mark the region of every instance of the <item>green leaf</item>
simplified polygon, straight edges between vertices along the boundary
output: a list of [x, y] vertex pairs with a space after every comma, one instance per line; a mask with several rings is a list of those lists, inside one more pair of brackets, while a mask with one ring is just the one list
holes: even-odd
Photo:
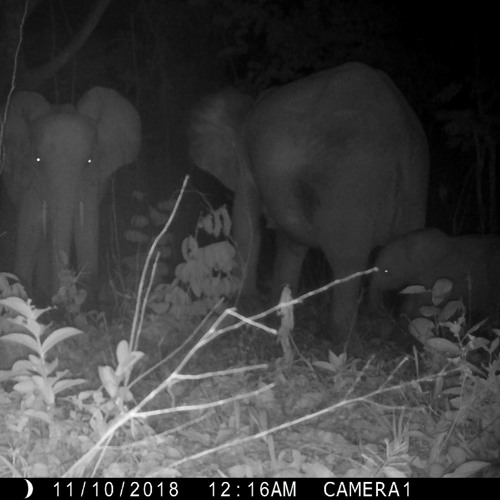
[[478, 472], [482, 469], [491, 465], [489, 462], [477, 461], [472, 461], [460, 465], [454, 472], [445, 475], [442, 477], [449, 478], [464, 478], [472, 476]]
[[84, 379], [80, 378], [81, 379], [73, 379], [57, 381], [53, 386], [53, 388], [54, 394], [58, 394], [63, 391], [67, 389], [69, 389], [77, 385], [79, 385], [88, 382]]
[[461, 352], [460, 348], [455, 344], [447, 339], [435, 337], [436, 338], [431, 338], [426, 341], [426, 345], [435, 350], [445, 355], [450, 356], [460, 356]]
[[142, 215], [133, 215], [131, 219], [131, 225], [136, 228], [144, 228], [148, 226], [149, 224], [149, 219], [146, 217]]
[[187, 261], [191, 260], [197, 257], [198, 251], [198, 244], [195, 238], [191, 236], [189, 236], [183, 240], [181, 247], [183, 259]]
[[24, 375], [31, 376], [33, 371], [37, 371], [31, 362], [25, 359], [22, 359], [15, 362], [11, 370], [12, 375], [18, 377]]
[[73, 327], [63, 327], [51, 333], [42, 344], [43, 353], [45, 354], [50, 351], [50, 349], [59, 343], [63, 341], [76, 335], [82, 334], [83, 332]]
[[322, 369], [336, 373], [338, 370], [333, 365], [326, 361], [314, 361], [313, 364], [315, 366]]
[[434, 327], [434, 323], [430, 320], [426, 318], [416, 318], [410, 322], [409, 326], [409, 330], [410, 334], [414, 336], [417, 340], [423, 343], [430, 337], [435, 336], [433, 331]]
[[0, 337], [0, 340], [4, 341], [11, 342], [23, 345], [27, 347], [36, 353], [40, 353], [40, 346], [38, 342], [34, 338], [28, 334], [14, 333], [4, 335]]
[[203, 218], [200, 223], [200, 225], [207, 234], [213, 234], [214, 232], [214, 219], [213, 214], [209, 214]]
[[455, 300], [451, 300], [446, 303], [443, 308], [438, 317], [438, 321], [443, 322], [443, 321], [447, 321], [453, 316], [460, 310], [460, 305], [461, 301]]
[[35, 384], [33, 380], [29, 379], [18, 383], [14, 385], [14, 390], [19, 393], [24, 394], [28, 394], [33, 392], [35, 388]]
[[432, 288], [432, 300], [435, 305], [439, 304], [449, 295], [453, 288], [453, 282], [446, 278], [442, 278], [437, 280], [434, 284]]
[[232, 222], [230, 217], [226, 206], [225, 205], [220, 209], [221, 211], [221, 218], [223, 226], [223, 232], [225, 237], [229, 236], [231, 232], [231, 228]]
[[130, 354], [129, 346], [127, 340], [121, 340], [118, 345], [116, 351], [118, 363], [119, 365], [125, 362], [127, 362], [126, 361]]
[[116, 376], [114, 371], [111, 367], [107, 366], [99, 366], [98, 371], [101, 382], [111, 398], [115, 397], [118, 391], [118, 387], [119, 383]]
[[420, 314], [425, 318], [433, 318], [437, 316], [441, 313], [440, 309], [433, 305], [424, 305], [419, 308], [419, 310]]
[[29, 319], [35, 320], [42, 314], [51, 309], [50, 308], [38, 309], [31, 305], [30, 301], [26, 302], [26, 301], [18, 297], [9, 297], [5, 299], [0, 299], [0, 305], [3, 305], [15, 311], [22, 316]]
[[411, 285], [398, 292], [401, 294], [414, 294], [427, 293], [430, 291], [421, 285]]
[[148, 236], [144, 233], [143, 232], [138, 230], [129, 229], [125, 231], [124, 235], [126, 240], [132, 242], [132, 243], [141, 244], [147, 243], [149, 240]]

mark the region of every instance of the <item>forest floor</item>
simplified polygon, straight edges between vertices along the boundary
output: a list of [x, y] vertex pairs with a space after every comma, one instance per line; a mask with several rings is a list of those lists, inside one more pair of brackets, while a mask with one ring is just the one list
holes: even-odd
[[[56, 348], [44, 361], [46, 367], [56, 354], [60, 365], [41, 369], [39, 359], [24, 352], [24, 375], [2, 372], [0, 435], [1, 477], [257, 477], [278, 478], [301, 477], [387, 478], [499, 476], [500, 422], [500, 363], [496, 348], [477, 369], [466, 356], [425, 349], [408, 339], [383, 340], [373, 333], [375, 325], [363, 326], [360, 355], [334, 355], [329, 341], [310, 333], [317, 330], [317, 311], [309, 311], [298, 318], [292, 335], [281, 323], [280, 337], [247, 324], [219, 336], [198, 333], [179, 353], [174, 350], [187, 336], [173, 330], [171, 321], [145, 321], [138, 349], [146, 354], [142, 357], [128, 347], [130, 324], [108, 327], [104, 323], [87, 326], [85, 333], [68, 338], [51, 337]], [[82, 382], [71, 387], [73, 379]]]

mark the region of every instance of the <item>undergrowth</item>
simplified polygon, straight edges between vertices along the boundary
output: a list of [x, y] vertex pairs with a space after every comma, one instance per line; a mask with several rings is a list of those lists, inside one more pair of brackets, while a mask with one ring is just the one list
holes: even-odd
[[[18, 297], [2, 298], [3, 345], [17, 344], [27, 349], [11, 368], [1, 372], [0, 404], [3, 412], [0, 476], [176, 477], [188, 473], [254, 477], [287, 475], [328, 478], [340, 473], [347, 477], [410, 477], [414, 475], [472, 475], [493, 460], [500, 440], [500, 363], [498, 359], [499, 331], [492, 329], [492, 338], [477, 340], [478, 326], [465, 331], [462, 306], [436, 305], [426, 322], [414, 320], [409, 327], [424, 349], [414, 352], [414, 375], [409, 381], [400, 374], [411, 358], [403, 356], [388, 376], [384, 373], [377, 386], [367, 389], [366, 380], [376, 381], [380, 368], [372, 359], [364, 363], [343, 353], [311, 363], [298, 352], [291, 335], [294, 328], [293, 305], [307, 297], [292, 298], [286, 289], [279, 306], [247, 319], [225, 305], [240, 287], [235, 272], [235, 250], [229, 241], [230, 220], [222, 208], [200, 221], [199, 229], [214, 235], [218, 241], [201, 247], [196, 234], [182, 243], [183, 260], [170, 284], [152, 284], [158, 260], [157, 245], [169, 227], [169, 220], [149, 250], [137, 291], [133, 320], [128, 338], [115, 342], [113, 363], [97, 367], [99, 386], [77, 390], [85, 381], [66, 370], [58, 371], [60, 346], [72, 338], [87, 335], [74, 327], [41, 322], [46, 311], [33, 307], [12, 275], [0, 275], [3, 297], [9, 290]], [[187, 371], [188, 362], [204, 355], [208, 343], [245, 325], [250, 336], [257, 330], [276, 337], [284, 354], [272, 364], [240, 365], [201, 372]], [[351, 419], [364, 408], [370, 408], [376, 423], [385, 433], [379, 444], [361, 442], [334, 447], [336, 453], [320, 456], [317, 450], [310, 454], [309, 445], [316, 437], [319, 447], [340, 441], [337, 434], [315, 428], [314, 423], [348, 409]], [[143, 336], [167, 337], [176, 330], [185, 331], [184, 344], [147, 369], [139, 345]], [[277, 330], [262, 323], [262, 319], [275, 310], [281, 314]], [[171, 371], [160, 370], [174, 353], [185, 352]], [[254, 446], [263, 443], [259, 462], [254, 451], [246, 456], [243, 446]], [[156, 385], [145, 393], [140, 384], [156, 373]], [[470, 352], [479, 350], [485, 354], [480, 363], [470, 361]], [[345, 465], [336, 470], [338, 457], [344, 453]], [[213, 469], [216, 452], [222, 464]], [[283, 430], [296, 436], [288, 442]], [[208, 458], [210, 465], [195, 466]], [[298, 424], [306, 435], [296, 432]]]

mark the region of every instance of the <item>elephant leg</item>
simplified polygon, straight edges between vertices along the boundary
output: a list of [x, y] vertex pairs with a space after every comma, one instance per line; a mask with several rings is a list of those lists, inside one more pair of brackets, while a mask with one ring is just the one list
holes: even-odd
[[272, 299], [274, 304], [278, 302], [284, 285], [288, 284], [291, 288], [293, 294], [297, 293], [302, 265], [306, 255], [308, 247], [297, 243], [292, 240], [283, 232], [277, 230], [276, 239], [276, 252], [273, 273]]
[[237, 248], [239, 256], [239, 270], [242, 281], [242, 294], [245, 296], [257, 296], [257, 268], [261, 243], [261, 237], [260, 222], [261, 210], [259, 196], [252, 180], [247, 177], [242, 176], [235, 194], [232, 215], [233, 224], [232, 231], [232, 236]]
[[[334, 228], [330, 223], [328, 231], [321, 231], [321, 246], [332, 269], [335, 279], [340, 279], [365, 269], [370, 251], [371, 241], [362, 230], [353, 231], [351, 227], [340, 224]], [[360, 295], [361, 277], [356, 277], [349, 281], [337, 284], [332, 290], [332, 303], [330, 311], [330, 327], [338, 345], [348, 340], [350, 345], [356, 349], [357, 338], [356, 325]]]
[[38, 254], [42, 237], [43, 220], [44, 216], [41, 201], [35, 192], [29, 191], [23, 198], [18, 210], [17, 233], [15, 269], [15, 273], [25, 287], [29, 297], [32, 297], [34, 292], [34, 282], [33, 277], [35, 268], [38, 258]]
[[384, 269], [379, 269], [379, 271], [369, 276], [366, 295], [366, 305], [367, 311], [370, 315], [377, 316], [384, 316], [385, 307], [384, 300], [384, 290], [379, 287], [375, 284], [376, 279], [376, 275], [380, 273], [384, 273]]
[[[360, 283], [359, 277], [348, 282], [339, 284], [332, 289], [332, 302], [330, 318], [331, 320], [330, 324], [335, 336], [337, 343], [344, 342], [350, 338], [355, 339], [356, 335], [355, 329], [358, 310]], [[336, 262], [338, 268], [353, 268], [346, 262], [340, 262], [337, 258]], [[351, 272], [339, 272], [335, 277], [342, 278], [348, 276]], [[359, 265], [358, 269], [363, 269], [363, 264]]]

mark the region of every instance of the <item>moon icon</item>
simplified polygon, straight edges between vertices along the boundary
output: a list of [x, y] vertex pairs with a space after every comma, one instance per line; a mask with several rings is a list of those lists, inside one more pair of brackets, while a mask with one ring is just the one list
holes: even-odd
[[27, 494], [25, 498], [26, 499], [30, 497], [32, 495], [33, 491], [33, 486], [31, 482], [27, 479], [25, 479], [27, 487]]

